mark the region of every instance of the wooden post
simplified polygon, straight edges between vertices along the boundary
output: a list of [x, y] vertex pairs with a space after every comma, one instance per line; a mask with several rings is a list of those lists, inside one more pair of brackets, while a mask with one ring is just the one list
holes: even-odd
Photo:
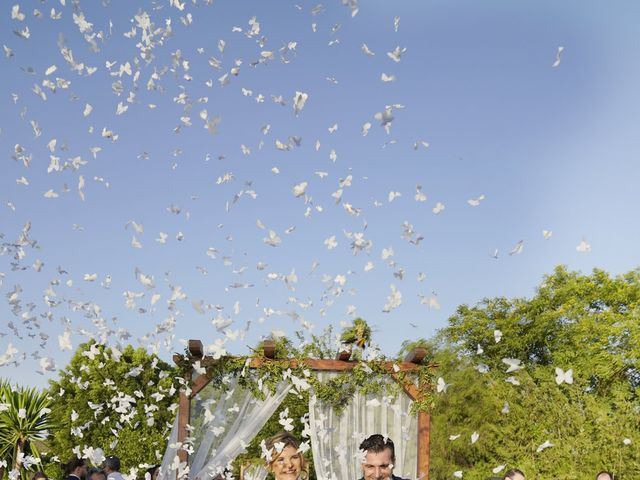
[[191, 356], [197, 359], [201, 359], [204, 355], [203, 345], [201, 341], [196, 339], [190, 339], [188, 342], [188, 349]]
[[[178, 442], [183, 443], [188, 436], [187, 425], [189, 424], [190, 416], [190, 399], [184, 390], [180, 392], [178, 416], [179, 417], [178, 424]], [[181, 448], [178, 453], [181, 462], [189, 460], [187, 451]]]
[[352, 350], [351, 352], [351, 347], [346, 345], [342, 345], [336, 355], [336, 360], [343, 361], [349, 361], [351, 356]]
[[429, 480], [430, 448], [430, 414], [422, 411], [418, 413], [418, 428], [417, 451], [417, 479]]
[[[430, 414], [421, 410], [418, 414], [417, 451], [417, 479], [422, 480], [429, 480], [430, 450]], [[427, 352], [425, 348], [419, 347], [414, 349], [405, 357], [404, 361], [416, 364], [421, 364], [425, 359]], [[405, 384], [403, 386], [406, 393], [414, 400], [418, 400], [421, 396], [414, 384]]]
[[[188, 436], [189, 433], [187, 427], [190, 422], [190, 416], [191, 404], [189, 392], [191, 388], [191, 382], [192, 376], [190, 372], [185, 375], [185, 383], [184, 387], [180, 392], [179, 398], [178, 419], [178, 432], [177, 439], [179, 443], [183, 444]], [[184, 448], [180, 448], [177, 453], [180, 462], [188, 462], [189, 454]], [[178, 475], [178, 471], [176, 471], [176, 480], [179, 480]]]
[[416, 347], [409, 352], [405, 357], [404, 362], [409, 362], [419, 364], [424, 360], [427, 354], [427, 350], [422, 347]]
[[265, 358], [271, 359], [275, 359], [275, 343], [272, 339], [267, 339], [263, 341], [263, 354]]

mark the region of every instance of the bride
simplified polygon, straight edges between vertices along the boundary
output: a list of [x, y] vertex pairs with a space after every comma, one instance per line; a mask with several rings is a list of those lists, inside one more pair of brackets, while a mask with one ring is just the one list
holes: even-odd
[[271, 460], [267, 462], [267, 468], [274, 476], [276, 480], [308, 480], [308, 466], [302, 453], [298, 450], [300, 446], [301, 442], [292, 435], [286, 432], [282, 432], [273, 436], [266, 440], [266, 448], [271, 454]]

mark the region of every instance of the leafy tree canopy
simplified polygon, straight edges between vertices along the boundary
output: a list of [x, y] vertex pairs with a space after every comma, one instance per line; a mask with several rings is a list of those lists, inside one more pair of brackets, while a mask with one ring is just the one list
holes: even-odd
[[51, 417], [62, 427], [53, 432], [49, 444], [50, 454], [58, 457], [64, 463], [72, 453], [82, 456], [89, 455], [93, 449], [102, 449], [105, 455], [117, 455], [121, 460], [123, 471], [159, 463], [166, 446], [166, 439], [177, 410], [178, 385], [176, 381], [174, 368], [154, 355], [148, 354], [144, 349], [127, 346], [121, 351], [114, 347], [107, 347], [92, 341], [80, 346], [67, 367], [61, 372], [58, 381], [50, 381], [49, 393], [54, 400]]
[[[466, 479], [485, 479], [502, 465], [523, 468], [528, 478], [587, 479], [603, 468], [624, 474], [623, 478], [638, 478], [640, 474], [639, 376], [640, 368], [640, 271], [613, 277], [598, 269], [586, 276], [558, 266], [553, 274], [545, 277], [532, 299], [486, 299], [472, 307], [463, 304], [449, 320], [449, 324], [436, 339], [435, 361], [440, 365], [441, 391], [432, 418], [432, 478], [450, 478], [453, 472], [462, 470]], [[474, 443], [471, 438], [474, 432], [479, 436]]]

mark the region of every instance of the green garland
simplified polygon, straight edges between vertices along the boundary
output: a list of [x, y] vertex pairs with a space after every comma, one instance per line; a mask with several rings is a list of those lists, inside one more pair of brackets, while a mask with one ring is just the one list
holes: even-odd
[[[222, 379], [226, 376], [237, 376], [241, 386], [249, 390], [256, 398], [264, 399], [264, 390], [274, 392], [278, 383], [284, 379], [286, 375], [292, 375], [305, 380], [319, 400], [329, 405], [339, 415], [355, 394], [379, 396], [385, 395], [394, 396], [401, 392], [403, 384], [413, 383], [418, 388], [419, 398], [412, 403], [411, 413], [429, 412], [434, 404], [434, 369], [428, 365], [417, 365], [414, 370], [394, 372], [395, 382], [372, 381], [372, 377], [390, 374], [385, 367], [385, 363], [392, 360], [385, 358], [367, 361], [359, 360], [352, 370], [340, 372], [326, 380], [320, 380], [315, 372], [304, 364], [302, 353], [295, 349], [288, 339], [277, 339], [275, 343], [275, 359], [265, 359], [259, 350], [255, 350], [251, 356], [226, 356], [205, 365], [206, 373], [213, 385], [223, 385]], [[197, 360], [186, 351], [177, 362], [179, 368], [185, 378], [192, 373], [193, 363]], [[248, 369], [248, 364], [255, 359], [262, 359], [262, 365], [257, 368]], [[260, 389], [260, 384], [267, 388]]]
[[362, 349], [366, 348], [371, 342], [371, 336], [372, 334], [371, 329], [366, 322], [360, 318], [356, 318], [353, 322], [352, 326], [345, 329], [341, 335], [340, 339], [343, 344], [350, 345], [354, 344]]

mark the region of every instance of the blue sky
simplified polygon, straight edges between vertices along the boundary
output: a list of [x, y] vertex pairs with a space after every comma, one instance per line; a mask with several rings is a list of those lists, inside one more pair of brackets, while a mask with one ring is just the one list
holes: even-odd
[[[73, 347], [102, 331], [109, 343], [128, 342], [157, 350], [164, 359], [182, 348], [180, 339], [201, 338], [206, 345], [223, 338], [228, 352], [242, 353], [273, 330], [319, 332], [360, 315], [376, 328], [375, 339], [387, 355], [396, 354], [403, 339], [431, 336], [461, 304], [496, 296], [530, 296], [543, 277], [560, 263], [587, 273], [594, 267], [620, 274], [638, 267], [637, 178], [639, 84], [637, 2], [565, 2], [429, 1], [360, 2], [357, 15], [337, 0], [325, 3], [313, 13], [315, 2], [67, 2], [20, 2], [18, 11], [5, 4], [0, 15], [3, 55], [0, 59], [0, 147], [3, 163], [0, 178], [0, 233], [13, 244], [28, 221], [34, 246], [23, 246], [24, 256], [12, 268], [13, 250], [0, 255], [1, 287], [0, 360], [10, 344], [19, 351], [0, 368], [0, 375], [25, 384], [41, 385], [56, 372], [42, 370], [39, 357], [49, 358], [63, 368], [71, 353], [57, 339], [67, 329]], [[147, 12], [157, 31], [145, 61], [137, 44], [143, 41], [141, 29], [127, 37], [140, 13]], [[48, 173], [51, 154], [63, 162], [79, 157], [86, 165]], [[373, 116], [396, 104], [389, 134]], [[383, 313], [392, 286], [403, 295], [401, 304]], [[61, 44], [71, 50], [83, 73], [75, 72], [61, 54]], [[357, 233], [372, 245], [354, 256], [350, 245]], [[402, 238], [405, 221], [423, 239], [416, 245]], [[297, 117], [292, 103], [297, 91], [309, 97]], [[215, 135], [206, 131], [202, 117], [220, 117]], [[291, 136], [301, 137], [300, 146], [277, 150], [276, 140], [287, 145]], [[16, 144], [32, 157], [28, 167], [15, 157]], [[42, 295], [49, 285], [60, 305], [47, 305]], [[83, 33], [72, 17], [75, 12], [93, 25]], [[144, 287], [135, 270], [153, 277], [154, 288]], [[211, 323], [216, 318], [232, 321], [224, 334]], [[386, 55], [397, 47], [407, 48], [397, 63]], [[271, 229], [282, 241], [275, 247], [264, 242]], [[259, 34], [247, 35], [253, 16], [260, 26]], [[124, 292], [133, 292], [135, 307], [126, 308]], [[293, 188], [306, 181], [305, 194], [295, 198]], [[440, 309], [422, 304], [419, 298], [437, 299]], [[185, 298], [167, 303], [178, 285]], [[119, 135], [115, 141], [102, 137], [103, 128]], [[421, 202], [414, 200], [418, 184], [427, 198]], [[77, 190], [80, 175], [85, 181], [83, 201]], [[324, 242], [334, 235], [337, 246], [329, 251]], [[559, 65], [553, 67], [559, 47], [564, 47]], [[282, 58], [279, 49], [288, 44], [293, 49]], [[575, 250], [584, 239], [592, 251]], [[436, 215], [432, 211], [440, 201], [446, 208]], [[522, 253], [508, 254], [522, 240]], [[131, 73], [117, 75], [128, 61]], [[41, 86], [47, 100], [32, 91]], [[286, 106], [271, 100], [281, 94]], [[94, 35], [95, 48], [83, 37]], [[363, 42], [375, 55], [362, 53]], [[334, 196], [343, 182], [339, 204]], [[476, 207], [467, 203], [484, 195]], [[62, 16], [50, 19], [52, 7]], [[381, 82], [383, 73], [396, 81]], [[137, 233], [130, 220], [145, 230]], [[32, 120], [42, 132], [35, 136]], [[58, 198], [44, 197], [52, 189]]]

